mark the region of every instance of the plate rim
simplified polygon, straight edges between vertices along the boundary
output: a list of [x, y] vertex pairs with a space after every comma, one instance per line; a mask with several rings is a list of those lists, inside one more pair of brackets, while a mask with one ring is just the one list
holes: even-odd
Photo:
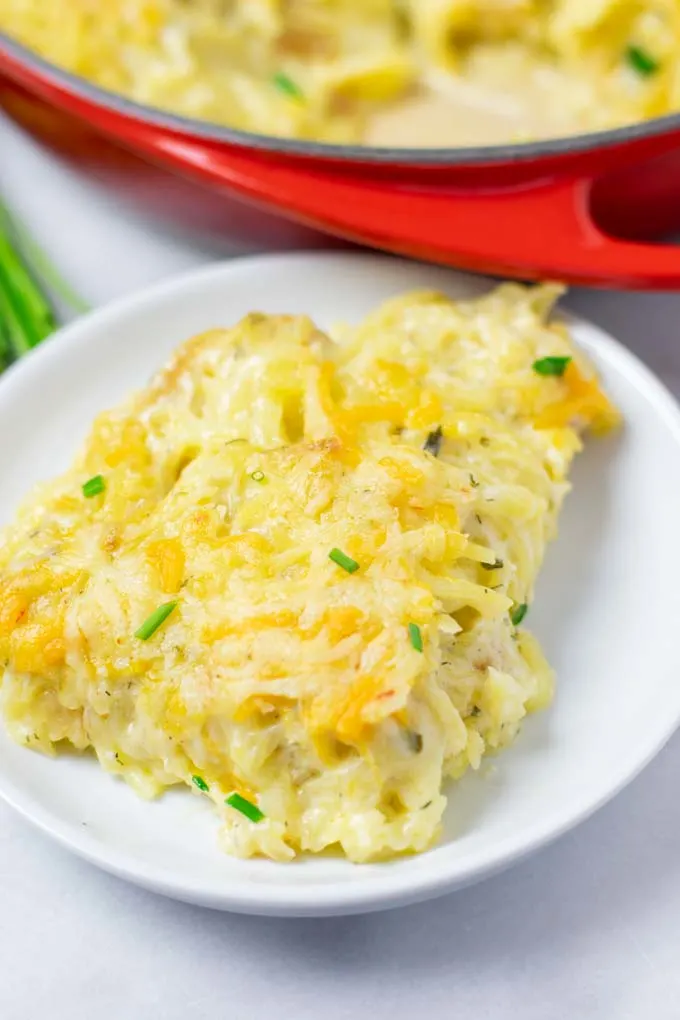
[[[272, 916], [317, 916], [362, 913], [416, 903], [474, 883], [507, 868], [552, 842], [587, 819], [630, 784], [666, 744], [680, 724], [680, 695], [677, 706], [669, 715], [659, 715], [656, 725], [648, 727], [628, 765], [618, 772], [614, 783], [610, 778], [590, 784], [588, 791], [565, 801], [558, 810], [525, 827], [519, 836], [511, 835], [499, 841], [473, 863], [446, 859], [447, 846], [436, 846], [416, 858], [431, 861], [431, 868], [399, 873], [399, 861], [356, 866], [372, 871], [365, 883], [308, 882], [273, 885], [226, 875], [224, 890], [198, 881], [177, 880], [174, 870], [150, 866], [131, 853], [112, 848], [64, 820], [24, 792], [8, 773], [0, 767], [0, 797], [24, 818], [73, 853], [113, 875], [166, 896], [215, 909]], [[429, 266], [389, 256], [349, 252], [313, 252], [261, 254], [222, 261], [171, 277], [94, 310], [59, 330], [46, 344], [35, 349], [0, 377], [0, 403], [14, 387], [29, 384], [32, 375], [44, 372], [63, 352], [97, 340], [87, 335], [109, 327], [121, 317], [151, 309], [196, 287], [209, 286], [225, 276], [279, 267], [286, 271], [312, 263], [363, 264], [367, 268], [387, 265], [433, 271], [463, 282], [480, 293], [499, 282], [438, 266]], [[680, 405], [672, 393], [636, 354], [591, 321], [559, 308], [560, 317], [572, 326], [586, 328], [590, 338], [584, 344], [595, 353], [596, 360], [609, 365], [646, 399], [680, 448]]]

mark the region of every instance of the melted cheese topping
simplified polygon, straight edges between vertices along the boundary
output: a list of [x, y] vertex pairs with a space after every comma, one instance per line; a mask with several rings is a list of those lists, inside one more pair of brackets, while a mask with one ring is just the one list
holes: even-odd
[[[392, 146], [434, 146], [500, 142], [572, 133], [625, 124], [680, 108], [680, 3], [676, 0], [332, 0], [107, 0], [104, 14], [99, 0], [0, 0], [0, 28], [58, 65], [145, 104], [255, 132], [339, 142], [359, 141]], [[630, 47], [643, 54], [643, 62], [631, 60]]]
[[[149, 797], [182, 783], [214, 801], [226, 851], [288, 860], [300, 852], [339, 849], [355, 862], [424, 849], [435, 839], [446, 801], [441, 786], [513, 740], [525, 715], [549, 703], [554, 679], [534, 638], [511, 622], [519, 606], [532, 600], [533, 586], [564, 495], [569, 464], [580, 447], [578, 429], [615, 424], [616, 415], [562, 325], [546, 321], [558, 288], [505, 286], [479, 300], [455, 303], [438, 294], [416, 293], [390, 301], [356, 327], [341, 326], [326, 336], [304, 317], [250, 315], [232, 329], [212, 331], [188, 341], [144, 391], [99, 418], [70, 471], [34, 492], [0, 541], [0, 654], [6, 664], [1, 707], [15, 739], [50, 754], [64, 745], [93, 750], [103, 767]], [[177, 607], [147, 641], [134, 636], [144, 620], [168, 601]], [[572, 357], [563, 376], [542, 376], [531, 366], [543, 357]], [[265, 818], [254, 823], [225, 802], [234, 791], [258, 806]], [[104, 478], [104, 492], [86, 499], [81, 486], [95, 474]], [[329, 557], [336, 548], [359, 566], [350, 574]]]

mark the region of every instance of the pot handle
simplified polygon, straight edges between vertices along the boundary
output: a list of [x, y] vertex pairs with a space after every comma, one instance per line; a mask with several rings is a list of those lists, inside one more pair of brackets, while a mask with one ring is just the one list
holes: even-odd
[[680, 288], [680, 247], [629, 241], [605, 234], [591, 218], [590, 195], [594, 179], [557, 175], [502, 189], [466, 190], [438, 184], [419, 186], [383, 179], [362, 180], [336, 167], [327, 168], [233, 149], [219, 149], [148, 128], [139, 122], [127, 138], [150, 157], [194, 178], [229, 189], [250, 200], [351, 240], [413, 257], [476, 271], [527, 278], [554, 278], [576, 283], [616, 287], [670, 289]]

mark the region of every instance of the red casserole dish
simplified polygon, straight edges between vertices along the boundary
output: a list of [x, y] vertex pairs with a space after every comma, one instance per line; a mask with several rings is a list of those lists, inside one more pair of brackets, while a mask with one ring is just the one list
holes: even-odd
[[438, 150], [393, 150], [319, 144], [252, 135], [142, 107], [59, 70], [0, 35], [0, 103], [16, 119], [78, 160], [103, 166], [113, 163], [133, 177], [144, 175], [144, 162], [171, 172], [186, 183], [178, 200], [177, 184], [169, 191], [168, 216], [185, 206], [208, 218], [223, 216], [224, 199], [237, 198], [332, 235], [404, 255], [488, 273], [525, 278], [556, 278], [575, 283], [618, 287], [671, 289], [680, 286], [680, 249], [649, 242], [680, 227], [680, 114], [606, 132], [522, 145]]

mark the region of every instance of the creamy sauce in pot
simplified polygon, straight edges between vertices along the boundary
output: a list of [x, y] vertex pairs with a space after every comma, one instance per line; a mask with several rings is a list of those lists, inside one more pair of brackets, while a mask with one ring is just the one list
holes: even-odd
[[414, 94], [376, 113], [369, 121], [365, 135], [365, 143], [374, 146], [428, 148], [502, 144], [583, 132], [593, 94], [588, 87], [545, 65], [527, 67], [525, 62], [506, 61], [503, 67], [485, 60], [470, 64], [464, 77], [445, 76], [431, 77], [427, 85]]
[[497, 144], [500, 138], [510, 138], [521, 130], [522, 121], [503, 108], [501, 103], [496, 109], [491, 105], [480, 106], [462, 99], [458, 103], [450, 97], [444, 97], [435, 93], [423, 93], [411, 97], [394, 106], [382, 111], [369, 122], [365, 136], [365, 143], [370, 146], [421, 148]]

